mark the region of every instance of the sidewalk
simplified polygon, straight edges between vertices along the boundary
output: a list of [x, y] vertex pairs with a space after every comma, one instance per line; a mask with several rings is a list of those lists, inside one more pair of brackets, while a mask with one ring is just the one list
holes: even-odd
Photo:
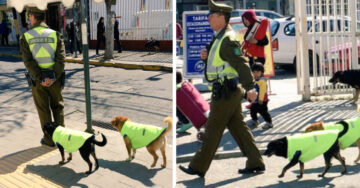
[[[132, 162], [125, 162], [127, 155], [126, 148], [119, 132], [111, 130], [94, 127], [94, 129], [104, 134], [109, 142], [103, 147], [96, 146], [96, 154], [99, 160], [100, 168], [88, 176], [83, 173], [89, 169], [87, 165], [78, 152], [73, 153], [73, 160], [62, 166], [57, 165], [61, 158], [59, 151], [55, 148], [51, 148], [46, 146], [41, 146], [39, 142], [42, 135], [37, 114], [31, 113], [18, 108], [0, 107], [0, 114], [3, 114], [0, 132], [1, 143], [0, 158], [0, 187], [69, 187], [73, 186], [82, 187], [144, 187], [148, 186], [163, 187], [169, 187], [172, 183], [172, 148], [168, 145], [166, 154], [168, 159], [166, 168], [160, 168], [161, 156], [155, 168], [150, 168], [152, 158], [145, 148], [137, 150], [136, 157]], [[78, 130], [83, 130], [87, 127], [85, 124], [70, 120], [66, 120], [66, 126]], [[101, 136], [97, 134], [96, 139], [101, 141]], [[93, 158], [89, 159], [93, 162]]]
[[[285, 72], [282, 70], [277, 70], [277, 76], [272, 78], [270, 82], [273, 95], [268, 96], [270, 100], [268, 107], [273, 120], [274, 128], [266, 130], [261, 128], [264, 124], [262, 117], [259, 117], [260, 125], [257, 127], [250, 127], [254, 136], [257, 145], [261, 152], [264, 151], [269, 141], [280, 138], [284, 136], [303, 132], [306, 126], [313, 122], [320, 121], [325, 121], [325, 122], [342, 120], [359, 116], [356, 105], [352, 105], [349, 100], [332, 100], [330, 101], [322, 100], [314, 102], [302, 102], [301, 96], [297, 94], [296, 76]], [[186, 133], [177, 134], [177, 163], [187, 162], [191, 160], [197, 150], [201, 148], [201, 143], [197, 141], [196, 135], [198, 131], [194, 128], [190, 128]], [[240, 157], [242, 155], [236, 143], [231, 136], [229, 132], [225, 130], [217, 151], [215, 158], [222, 159], [227, 158]], [[242, 104], [244, 117], [246, 123], [250, 118], [250, 111], [244, 107], [249, 103], [243, 100]], [[209, 102], [210, 98], [210, 93], [201, 93]], [[351, 95], [344, 98], [346, 99], [350, 99]]]
[[[155, 53], [152, 52], [150, 53], [143, 51], [124, 51], [121, 53], [117, 53], [117, 51], [114, 51], [114, 59], [108, 60], [103, 60], [104, 54], [104, 50], [100, 50], [100, 54], [96, 56], [96, 50], [89, 49], [89, 63], [92, 65], [112, 67], [128, 69], [138, 69], [156, 71], [161, 71], [172, 72], [172, 53], [167, 53], [163, 52]], [[11, 57], [22, 58], [18, 51], [17, 47], [0, 47], [0, 57]], [[75, 54], [67, 53], [66, 56], [66, 62], [75, 63], [83, 63], [82, 54], [78, 54], [78, 58], [75, 58]]]

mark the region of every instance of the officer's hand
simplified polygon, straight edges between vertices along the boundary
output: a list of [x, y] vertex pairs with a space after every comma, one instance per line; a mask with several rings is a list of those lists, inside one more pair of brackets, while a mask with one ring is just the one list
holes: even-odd
[[255, 89], [253, 89], [248, 91], [247, 92], [247, 100], [252, 102], [252, 103], [256, 100], [257, 96], [257, 93]]
[[252, 38], [248, 41], [252, 44], [256, 44], [258, 41], [254, 38]]
[[200, 56], [201, 60], [206, 60], [208, 56], [208, 52], [207, 49], [202, 49], [200, 52]]

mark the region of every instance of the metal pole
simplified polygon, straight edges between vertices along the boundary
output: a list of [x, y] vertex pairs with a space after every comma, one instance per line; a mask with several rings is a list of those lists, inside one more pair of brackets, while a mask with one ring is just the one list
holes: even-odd
[[[72, 30], [74, 38], [73, 39], [75, 54], [75, 58], [77, 58], [77, 39], [76, 24], [75, 22], [76, 18], [76, 11], [75, 9], [76, 7], [74, 2], [73, 7], [73, 24], [74, 28], [73, 26], [73, 32]], [[72, 45], [71, 43], [70, 45]]]
[[86, 117], [87, 127], [86, 132], [93, 133], [93, 131], [91, 123], [91, 107], [90, 88], [89, 69], [89, 65], [88, 52], [89, 46], [88, 48], [87, 29], [87, 19], [85, 19], [87, 11], [86, 8], [87, 8], [86, 3], [85, 5], [86, 0], [81, 0], [81, 23], [82, 39], [83, 49], [82, 47], [83, 53], [84, 68], [85, 86], [86, 108]]

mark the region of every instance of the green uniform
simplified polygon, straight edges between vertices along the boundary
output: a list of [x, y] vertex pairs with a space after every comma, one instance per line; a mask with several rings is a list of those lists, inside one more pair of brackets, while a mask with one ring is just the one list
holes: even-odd
[[[34, 102], [38, 112], [42, 129], [45, 123], [52, 121], [51, 114], [52, 112], [54, 121], [59, 125], [64, 125], [64, 105], [62, 96], [62, 92], [60, 79], [61, 75], [64, 70], [65, 54], [64, 44], [60, 33], [56, 32], [56, 39], [52, 38], [52, 41], [50, 41], [50, 46], [52, 47], [56, 46], [54, 54], [47, 54], [42, 51], [42, 49], [39, 50], [38, 57], [34, 57], [32, 52], [39, 49], [36, 49], [29, 47], [29, 43], [30, 40], [23, 35], [20, 38], [20, 46], [22, 57], [24, 63], [26, 68], [36, 83], [36, 87], [32, 86], [32, 91]], [[45, 68], [49, 70], [53, 70], [55, 74], [56, 80], [53, 85], [49, 87], [45, 87], [41, 86], [41, 71]], [[45, 67], [41, 67], [40, 68], [40, 64], [44, 62], [39, 63], [36, 59], [41, 60], [41, 56], [52, 56], [53, 61], [48, 63], [54, 63], [52, 64], [48, 64], [44, 63]], [[44, 23], [38, 23], [34, 25], [32, 29], [42, 27], [40, 31], [49, 27]], [[47, 144], [53, 144], [52, 138], [44, 134], [44, 139]], [[35, 42], [41, 43], [41, 41], [32, 41], [30, 44], [37, 43]], [[52, 44], [51, 42], [55, 42], [56, 40], [56, 44]], [[49, 36], [50, 39], [53, 36]]]
[[311, 160], [324, 153], [334, 144], [338, 136], [339, 131], [335, 130], [330, 130], [328, 131], [318, 131], [302, 134], [300, 134], [292, 136], [287, 136], [288, 147], [287, 150], [287, 158], [291, 161], [296, 152], [297, 151], [301, 151], [301, 155], [300, 156], [299, 161], [304, 162]]
[[161, 133], [166, 129], [164, 128], [157, 127], [155, 126], [139, 124], [134, 122], [128, 121], [126, 121], [122, 128], [120, 133], [123, 137], [127, 136], [130, 140], [132, 147], [132, 148], [136, 149], [141, 148], [146, 146], [152, 142], [157, 138], [158, 138]]
[[[219, 76], [224, 73], [228, 75], [227, 78], [233, 78], [235, 75], [239, 77], [240, 84], [238, 84], [237, 88], [230, 92], [229, 97], [216, 100], [211, 99], [210, 108], [210, 113], [206, 125], [204, 140], [201, 148], [196, 154], [190, 163], [190, 167], [195, 170], [205, 174], [211, 163], [217, 149], [226, 126], [238, 145], [242, 153], [247, 157], [246, 168], [254, 168], [264, 166], [263, 160], [254, 140], [252, 133], [246, 125], [243, 119], [241, 104], [244, 94], [243, 88], [250, 91], [254, 86], [254, 81], [249, 66], [245, 64], [245, 60], [241, 55], [240, 44], [237, 39], [232, 36], [233, 31], [231, 27], [226, 27], [218, 32], [211, 43], [210, 49], [208, 49], [208, 59], [206, 60], [207, 66], [211, 65], [223, 67], [222, 71], [219, 71]], [[207, 77], [214, 77], [211, 71], [209, 75], [206, 70], [205, 73]]]
[[81, 131], [68, 129], [61, 126], [58, 126], [55, 130], [53, 134], [52, 139], [54, 142], [55, 143], [59, 143], [68, 153], [72, 153], [78, 150], [84, 144], [86, 140], [92, 136], [94, 135]]
[[[346, 120], [344, 121], [348, 123], [348, 129], [346, 133], [341, 137], [339, 139], [340, 148], [343, 149], [344, 149], [350, 146], [356, 142], [360, 137], [360, 117], [352, 119]], [[336, 123], [334, 124], [325, 124], [324, 126], [324, 130], [337, 130], [341, 132], [343, 129], [344, 128], [343, 125]]]

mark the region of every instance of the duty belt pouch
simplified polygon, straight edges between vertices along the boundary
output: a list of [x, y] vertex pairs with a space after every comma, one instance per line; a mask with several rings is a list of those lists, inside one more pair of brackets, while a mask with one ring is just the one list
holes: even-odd
[[36, 81], [32, 79], [32, 77], [30, 73], [26, 71], [25, 74], [25, 76], [27, 80], [29, 87], [35, 87], [36, 85]]
[[223, 90], [225, 99], [228, 99], [230, 95], [230, 88], [231, 88], [230, 84], [230, 80], [225, 77], [223, 86]]
[[64, 89], [65, 83], [65, 71], [63, 71], [60, 78], [61, 86], [62, 89]]
[[42, 76], [41, 78], [43, 83], [45, 81], [45, 77], [46, 78], [52, 79], [55, 83], [56, 79], [54, 71], [50, 70], [42, 70]]
[[222, 89], [221, 83], [217, 82], [215, 82], [214, 84], [213, 82], [212, 98], [215, 100], [217, 100], [221, 98], [221, 87]]

